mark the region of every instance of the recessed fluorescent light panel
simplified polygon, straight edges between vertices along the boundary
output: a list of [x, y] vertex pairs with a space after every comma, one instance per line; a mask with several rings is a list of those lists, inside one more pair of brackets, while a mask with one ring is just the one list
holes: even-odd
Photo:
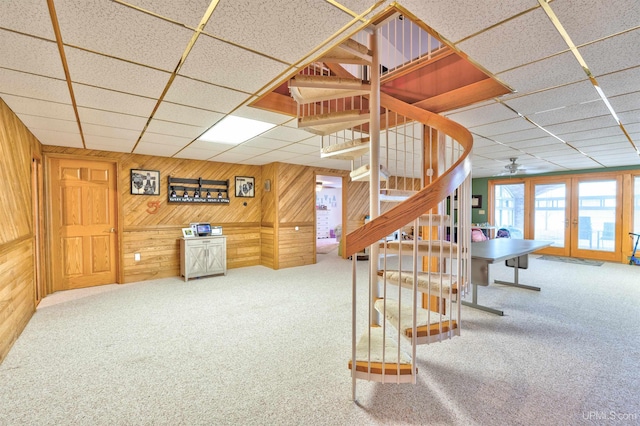
[[216, 124], [201, 136], [199, 139], [204, 141], [228, 144], [239, 144], [248, 140], [276, 126], [275, 124], [268, 123], [246, 118], [234, 116], [227, 116]]

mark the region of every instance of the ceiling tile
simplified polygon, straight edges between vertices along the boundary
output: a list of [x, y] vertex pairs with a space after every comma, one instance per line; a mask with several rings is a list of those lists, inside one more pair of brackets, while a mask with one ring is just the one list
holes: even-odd
[[22, 114], [17, 114], [22, 122], [30, 129], [40, 129], [60, 132], [73, 133], [78, 131], [78, 125], [76, 120], [63, 120], [51, 118]]
[[14, 113], [18, 114], [23, 113], [36, 116], [53, 118], [70, 121], [76, 120], [72, 105], [35, 99], [25, 98], [6, 94], [1, 96]]
[[537, 155], [545, 158], [549, 157], [550, 158], [556, 155], [561, 152], [573, 153], [575, 150], [560, 142], [556, 144], [545, 144], [543, 145], [533, 144], [521, 149], [528, 153]]
[[447, 114], [448, 118], [468, 128], [472, 128], [476, 126], [492, 123], [515, 118], [516, 114], [511, 111], [503, 105], [497, 102], [491, 104], [451, 114]]
[[148, 116], [153, 110], [155, 103], [153, 99], [98, 88], [84, 85], [77, 83], [73, 84], [76, 102], [79, 107], [93, 108], [108, 111], [138, 116]]
[[143, 130], [147, 121], [146, 117], [131, 115], [89, 108], [79, 107], [78, 112], [82, 124], [93, 124], [103, 126], [133, 130], [137, 131], [139, 133]]
[[233, 147], [233, 145], [212, 142], [200, 140], [195, 140], [188, 146], [194, 148], [206, 150], [210, 151], [221, 152], [227, 151]]
[[595, 0], [563, 0], [549, 4], [575, 44], [579, 45], [606, 37], [636, 26], [640, 23], [640, 9], [636, 0], [609, 0], [605, 1]]
[[136, 130], [132, 130], [107, 126], [98, 125], [94, 124], [83, 123], [82, 127], [83, 133], [85, 136], [89, 135], [102, 136], [110, 138], [128, 140], [126, 141], [135, 142], [139, 138], [140, 132]]
[[150, 123], [147, 129], [148, 132], [160, 134], [185, 137], [191, 140], [196, 139], [209, 128], [202, 126], [195, 126], [171, 122], [155, 119], [153, 119]]
[[[233, 45], [215, 39], [206, 35], [202, 35], [198, 39], [180, 70], [179, 74], [214, 84], [250, 93], [254, 93], [271, 81], [273, 77], [281, 73], [287, 68], [285, 64]], [[251, 73], [237, 71], [244, 68], [247, 64], [251, 64]]]
[[617, 155], [620, 153], [618, 151], [626, 152], [628, 154], [634, 154], [631, 144], [627, 140], [615, 143], [604, 143], [586, 146], [582, 146], [580, 149], [587, 154], [598, 153], [598, 155]]
[[71, 102], [66, 81], [19, 72], [6, 69], [0, 68], [0, 93], [60, 103], [71, 104]]
[[136, 147], [134, 154], [151, 155], [158, 156], [169, 157], [173, 156], [180, 148], [173, 145], [167, 145], [155, 143], [145, 142], [141, 141]]
[[287, 152], [279, 150], [274, 150], [260, 156], [263, 158], [268, 159], [273, 162], [281, 161], [285, 161], [299, 156], [299, 154], [291, 152]]
[[[55, 42], [31, 37], [0, 29], [0, 66], [18, 71], [21, 71], [59, 79], [65, 79], [65, 75], [57, 45]], [[21, 47], [17, 50], [15, 46]]]
[[51, 24], [51, 19], [48, 7], [47, 2], [40, 0], [2, 0], [0, 3], [0, 27], [9, 29], [45, 38], [51, 40], [55, 40], [55, 36]]
[[220, 151], [213, 151], [205, 149], [201, 149], [191, 146], [183, 149], [175, 154], [174, 157], [177, 158], [191, 159], [200, 160], [207, 160], [214, 155], [218, 154]]
[[290, 122], [295, 122], [296, 118], [294, 117], [265, 110], [258, 108], [247, 106], [242, 106], [233, 112], [233, 115], [241, 117], [250, 118], [269, 123], [280, 125]]
[[262, 134], [261, 136], [267, 138], [280, 140], [292, 142], [298, 142], [302, 140], [307, 139], [313, 135], [306, 131], [289, 127], [283, 126], [278, 126]]
[[56, 2], [58, 20], [65, 44], [83, 48], [107, 55], [158, 68], [170, 72], [175, 69], [192, 35], [193, 31], [112, 1], [107, 2], [100, 0], [66, 0]]
[[77, 127], [75, 132], [71, 133], [55, 131], [50, 130], [34, 128], [30, 130], [34, 135], [43, 145], [48, 145], [79, 148], [83, 148], [82, 140]]
[[108, 151], [121, 152], [130, 153], [135, 143], [135, 140], [130, 140], [120, 139], [96, 135], [85, 135], [85, 140], [87, 149], [101, 150]]
[[195, 107], [223, 113], [227, 113], [246, 101], [249, 97], [247, 94], [179, 76], [177, 76], [166, 95], [165, 100], [187, 106]]
[[614, 120], [605, 104], [601, 99], [596, 101], [583, 103], [576, 105], [572, 105], [559, 109], [547, 112], [539, 113], [528, 116], [536, 123], [544, 127], [555, 124], [572, 121], [576, 121], [609, 115], [613, 121]]
[[161, 120], [204, 127], [208, 128], [224, 117], [224, 114], [203, 109], [190, 107], [169, 102], [163, 101], [160, 105], [154, 116], [154, 118]]
[[138, 95], [157, 98], [161, 95], [170, 77], [170, 73], [161, 71], [120, 60], [88, 52], [78, 49], [67, 47], [65, 51], [72, 81], [92, 86]]
[[232, 163], [240, 161], [244, 161], [254, 157], [253, 155], [241, 154], [235, 154], [232, 152], [222, 152], [224, 153], [216, 154], [212, 159], [213, 161], [228, 162]]
[[616, 72], [599, 77], [597, 81], [607, 97], [613, 97], [618, 95], [636, 92], [640, 92], [640, 66], [621, 71]]
[[[633, 53], [638, 51], [638, 45], [640, 45], [640, 29], [638, 29], [585, 46], [578, 49], [582, 55], [586, 63], [593, 75], [597, 78], [602, 75], [607, 74], [618, 70], [638, 66], [638, 57]], [[621, 54], [621, 52], [627, 52], [627, 54]], [[640, 10], [640, 7], [635, 7]]]
[[586, 81], [580, 82], [531, 94], [521, 96], [516, 98], [506, 100], [503, 102], [520, 113], [528, 116], [535, 113], [549, 111], [567, 106], [600, 99], [599, 96], [591, 83]]
[[290, 141], [285, 141], [268, 138], [259, 136], [248, 141], [243, 144], [244, 145], [252, 147], [263, 148], [267, 149], [272, 150], [278, 149], [291, 143]]
[[620, 130], [620, 126], [613, 125], [609, 127], [605, 127], [598, 129], [585, 130], [580, 132], [564, 133], [558, 136], [562, 138], [565, 142], [569, 142], [573, 144], [577, 142], [586, 142], [594, 140], [597, 140], [611, 136], [622, 136], [622, 130]]
[[526, 150], [529, 146], [535, 146], [554, 145], [563, 144], [559, 140], [550, 136], [546, 136], [548, 137], [543, 137], [539, 138], [523, 140], [513, 141], [508, 143], [509, 146], [515, 149]]
[[600, 116], [573, 122], [568, 122], [546, 126], [546, 130], [562, 138], [566, 134], [577, 132], [588, 131], [593, 129], [608, 128], [616, 125], [615, 121], [611, 115]]
[[228, 151], [234, 154], [241, 154], [254, 156], [263, 154], [267, 152], [269, 152], [269, 150], [264, 148], [258, 148], [249, 146], [245, 146], [244, 144], [232, 148], [232, 149]]
[[[526, 13], [477, 35], [458, 44], [457, 47], [467, 54], [470, 58], [495, 74], [513, 68], [542, 59], [569, 49], [541, 7], [530, 12]], [[499, 46], [495, 43], [499, 39]]]
[[619, 117], [621, 113], [629, 111], [635, 111], [637, 117], [640, 117], [640, 92], [636, 92], [625, 95], [621, 95], [608, 98], [610, 103], [612, 107]]
[[490, 137], [502, 134], [531, 129], [536, 127], [523, 118], [518, 117], [501, 121], [469, 128], [467, 129], [474, 134], [478, 134], [483, 136]]
[[168, 135], [149, 132], [150, 131], [146, 131], [140, 140], [142, 142], [153, 143], [157, 144], [170, 145], [176, 147], [182, 148], [190, 143], [192, 139], [188, 138]]
[[[329, 3], [310, 0], [301, 0], [293, 2], [283, 2], [279, 0], [263, 0], [259, 2], [244, 0], [220, 2], [214, 12], [205, 29], [207, 33], [241, 46], [260, 52], [265, 55], [291, 64], [299, 60], [350, 21], [352, 17]], [[287, 43], [282, 40], [295, 40], [295, 43]], [[256, 36], [256, 29], [260, 30], [260, 36]]]
[[197, 28], [212, 0], [128, 0], [128, 3], [156, 14], [183, 24], [192, 28]]
[[[422, 0], [403, 0], [402, 5], [410, 11], [423, 19], [425, 23], [454, 43], [462, 39], [529, 9], [539, 6], [536, 0], [515, 0], [507, 2], [484, 2], [480, 8], [476, 0], [463, 0], [435, 2], [426, 2]], [[455, 17], [455, 25], [451, 25], [452, 17]]]
[[[517, 89], [517, 93], [504, 95], [501, 99], [506, 99], [519, 96], [523, 94], [572, 83], [587, 79], [586, 74], [572, 53], [567, 52], [522, 66], [497, 75], [498, 78], [510, 86]], [[548, 71], [553, 69], [553, 73]]]
[[535, 139], [542, 139], [546, 138], [550, 135], [542, 130], [536, 127], [530, 129], [498, 135], [492, 138], [497, 141], [504, 144], [510, 144], [517, 141], [525, 141]]
[[288, 145], [281, 148], [280, 151], [292, 152], [301, 154], [312, 155], [317, 155], [320, 159], [320, 154], [319, 149], [313, 146], [303, 144], [299, 143], [295, 143]]

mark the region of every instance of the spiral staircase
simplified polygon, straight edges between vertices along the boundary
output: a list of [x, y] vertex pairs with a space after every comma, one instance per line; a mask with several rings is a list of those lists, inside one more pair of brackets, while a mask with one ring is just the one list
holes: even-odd
[[[460, 300], [467, 290], [470, 274], [470, 172], [471, 135], [465, 128], [439, 115], [409, 103], [381, 90], [383, 80], [390, 81], [392, 72], [400, 76], [407, 65], [383, 55], [384, 25], [379, 25], [359, 40], [355, 37], [344, 42], [305, 68], [289, 81], [289, 89], [298, 106], [298, 127], [322, 136], [321, 157], [351, 161], [351, 181], [368, 182], [370, 202], [369, 210], [370, 220], [346, 235], [344, 242], [344, 255], [353, 258], [352, 298], [352, 352], [348, 367], [352, 371], [354, 401], [357, 379], [388, 383], [415, 383], [417, 374], [416, 359], [417, 346], [446, 340], [460, 334]], [[428, 40], [436, 48], [420, 49], [420, 58], [409, 57], [410, 63], [443, 50], [440, 42]], [[367, 272], [363, 273], [357, 255], [361, 252], [368, 252]], [[408, 53], [417, 50], [408, 45]]]

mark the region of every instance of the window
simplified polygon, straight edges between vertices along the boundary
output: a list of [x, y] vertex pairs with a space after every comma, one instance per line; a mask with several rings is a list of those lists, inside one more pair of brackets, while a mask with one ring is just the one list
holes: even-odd
[[509, 230], [511, 238], [515, 238], [520, 239], [524, 238], [524, 194], [525, 188], [524, 183], [518, 183], [516, 184], [499, 184], [495, 185], [495, 196], [494, 225], [499, 229], [504, 228]]

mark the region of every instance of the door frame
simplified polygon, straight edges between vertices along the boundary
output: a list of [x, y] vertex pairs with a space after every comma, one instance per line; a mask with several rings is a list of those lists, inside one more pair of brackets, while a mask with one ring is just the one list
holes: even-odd
[[[114, 259], [116, 272], [116, 283], [120, 284], [124, 282], [123, 269], [123, 254], [121, 248], [123, 246], [122, 239], [123, 230], [121, 194], [120, 171], [120, 163], [118, 160], [106, 157], [91, 157], [80, 155], [57, 153], [45, 153], [43, 161], [44, 171], [43, 175], [44, 181], [45, 207], [45, 246], [48, 254], [52, 254], [53, 244], [55, 244], [52, 226], [53, 220], [52, 204], [53, 196], [51, 185], [51, 173], [53, 172], [52, 161], [59, 159], [66, 159], [86, 161], [106, 162], [114, 164], [115, 176], [115, 202], [114, 211], [116, 212], [115, 221], [117, 233], [115, 240], [116, 248], [115, 246], [116, 255]], [[46, 294], [53, 294], [53, 256], [48, 255], [45, 262], [46, 268], [45, 280]]]
[[[556, 183], [560, 181], [567, 181], [567, 217], [570, 221], [569, 226], [573, 226], [573, 216], [577, 216], [578, 199], [577, 194], [577, 183], [583, 181], [617, 180], [616, 199], [616, 249], [612, 252], [593, 250], [579, 250], [577, 254], [575, 249], [570, 246], [577, 243], [570, 241], [566, 235], [567, 254], [560, 254], [552, 247], [535, 252], [541, 254], [552, 254], [618, 262], [627, 263], [627, 253], [631, 251], [631, 239], [626, 238], [626, 230], [631, 228], [633, 217], [633, 176], [640, 176], [636, 169], [623, 169], [623, 170], [600, 172], [590, 172], [570, 174], [558, 174], [543, 176], [520, 176], [516, 179], [488, 179], [487, 188], [489, 197], [488, 212], [488, 220], [493, 223], [495, 219], [495, 185], [511, 183], [525, 183], [525, 207], [524, 239], [533, 239], [534, 225], [533, 206], [535, 195], [533, 189], [534, 184]], [[570, 228], [567, 233], [573, 238]]]
[[[346, 187], [348, 183], [348, 178], [343, 174], [335, 172], [325, 171], [320, 171], [316, 170], [313, 175], [314, 179], [313, 181], [314, 189], [313, 193], [314, 199], [313, 204], [314, 208], [313, 217], [313, 232], [314, 238], [313, 242], [314, 264], [317, 263], [317, 218], [315, 206], [316, 206], [316, 186], [319, 176], [327, 176], [339, 178], [341, 179], [341, 223], [342, 231], [339, 243], [340, 247], [344, 247], [344, 241], [347, 229], [347, 196]], [[341, 257], [346, 258], [344, 250]]]
[[48, 294], [46, 286], [46, 282], [45, 275], [47, 271], [44, 258], [45, 252], [45, 224], [44, 219], [45, 215], [44, 210], [44, 169], [42, 156], [38, 153], [34, 153], [32, 157], [31, 171], [32, 185], [32, 204], [33, 236], [34, 285], [34, 306], [37, 306], [44, 297]]

